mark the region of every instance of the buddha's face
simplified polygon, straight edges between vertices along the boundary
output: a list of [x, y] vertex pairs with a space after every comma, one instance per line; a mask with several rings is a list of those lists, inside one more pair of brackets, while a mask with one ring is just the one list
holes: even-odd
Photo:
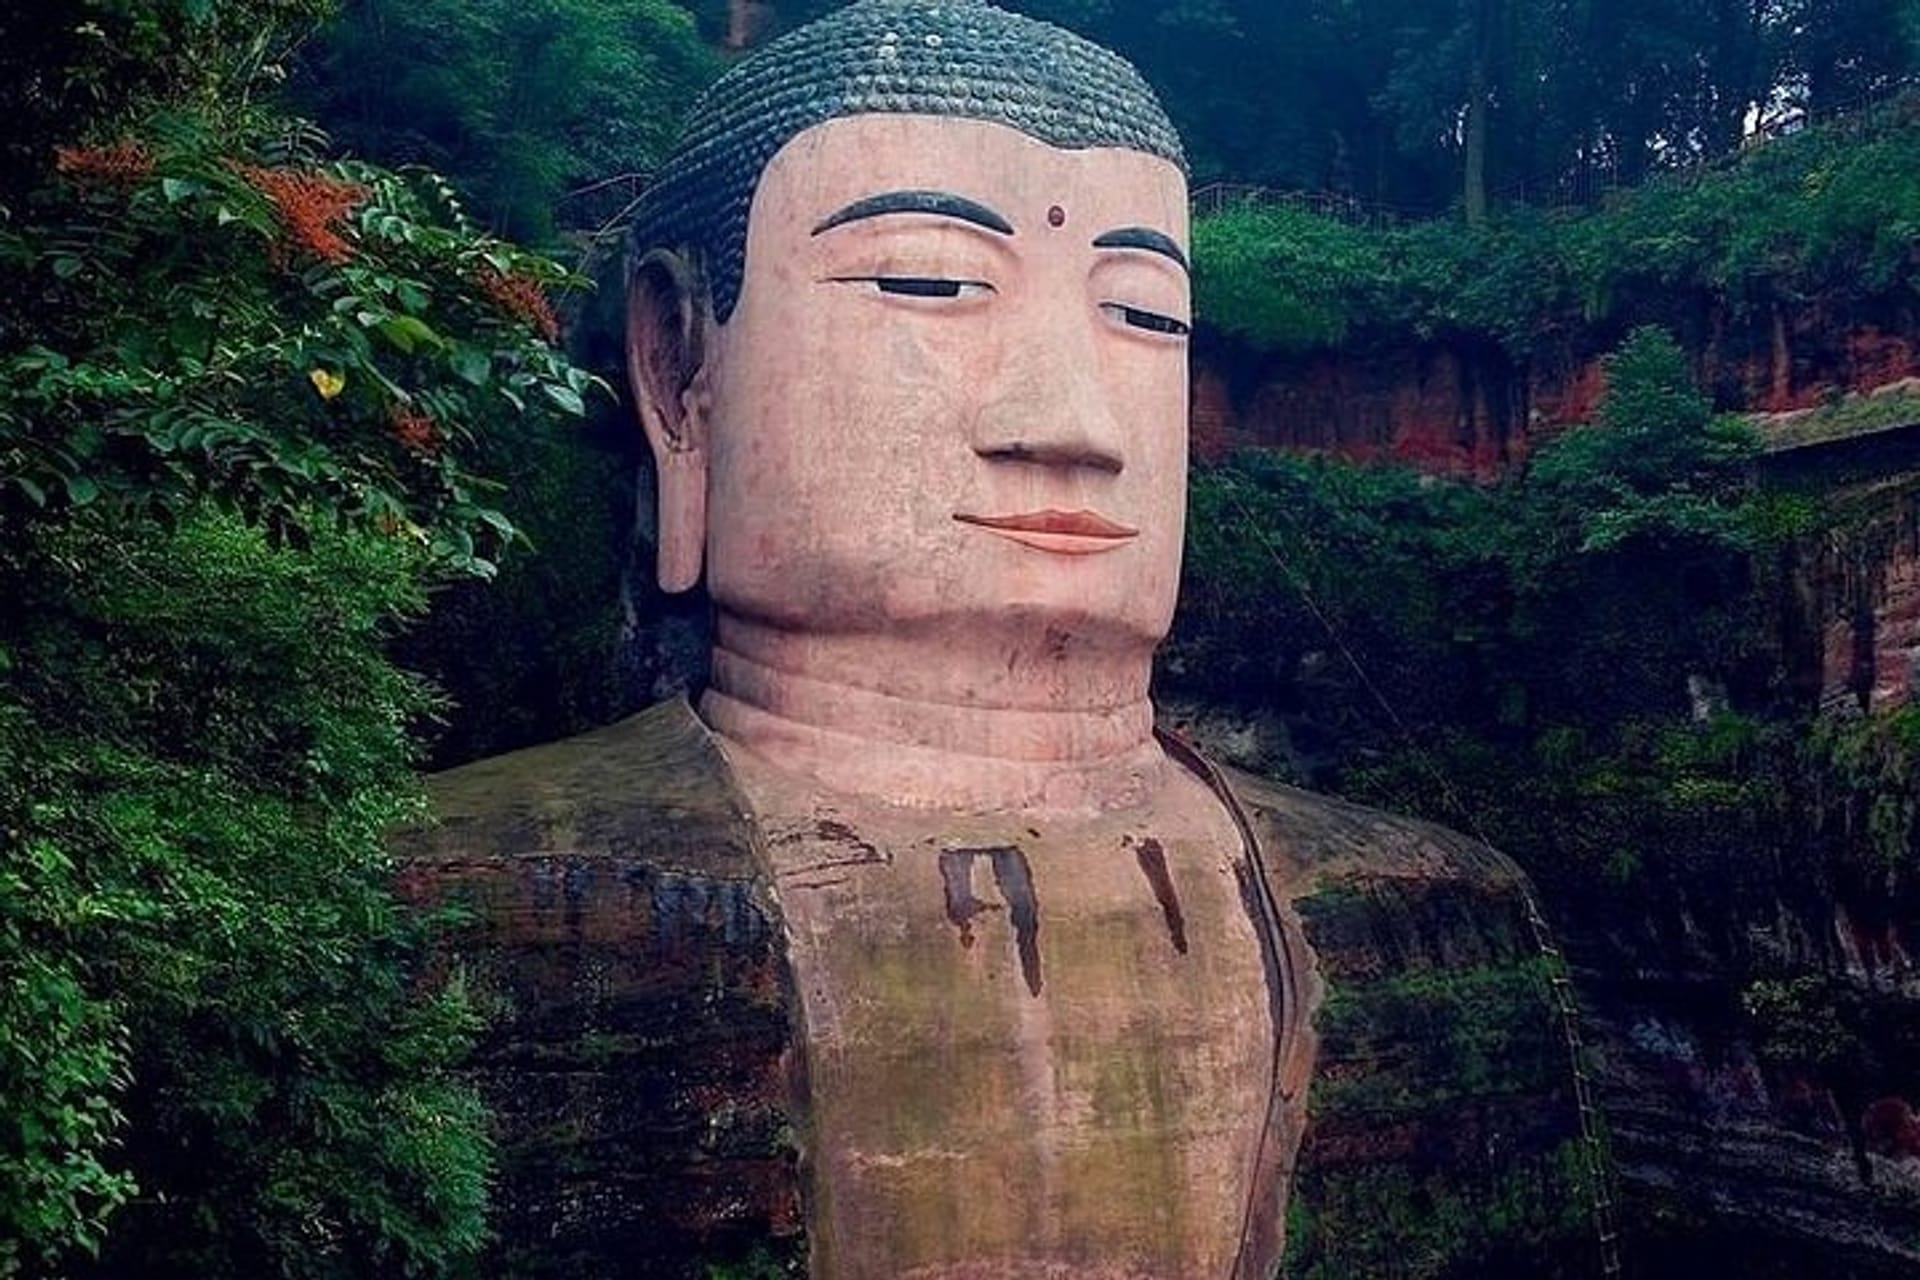
[[1186, 182], [1175, 165], [1133, 150], [1058, 150], [1003, 125], [936, 117], [872, 115], [836, 120], [801, 133], [769, 163], [752, 202], [743, 289], [735, 313], [709, 337], [707, 579], [720, 609], [798, 631], [922, 631], [931, 636], [1000, 618], [1062, 647], [1150, 648], [1167, 632], [1177, 588], [1185, 499], [1189, 296]]

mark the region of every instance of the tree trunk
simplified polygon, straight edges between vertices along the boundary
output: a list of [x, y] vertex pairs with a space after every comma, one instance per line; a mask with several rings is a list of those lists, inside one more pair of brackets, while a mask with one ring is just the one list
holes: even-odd
[[1466, 217], [1470, 227], [1485, 224], [1488, 210], [1487, 173], [1488, 117], [1489, 109], [1485, 51], [1476, 51], [1470, 74], [1469, 94], [1464, 125], [1465, 162], [1464, 201]]
[[724, 46], [731, 50], [742, 50], [755, 43], [770, 24], [773, 6], [770, 0], [728, 0], [728, 30]]
[[1773, 305], [1772, 326], [1770, 395], [1767, 409], [1775, 413], [1791, 409], [1792, 393], [1792, 353], [1787, 314], [1784, 306], [1777, 302]]
[[1473, 7], [1472, 59], [1470, 64], [1467, 103], [1463, 122], [1464, 164], [1464, 185], [1463, 198], [1467, 220], [1470, 226], [1484, 225], [1488, 211], [1487, 169], [1492, 88], [1491, 62], [1502, 11], [1502, 0], [1479, 0]]

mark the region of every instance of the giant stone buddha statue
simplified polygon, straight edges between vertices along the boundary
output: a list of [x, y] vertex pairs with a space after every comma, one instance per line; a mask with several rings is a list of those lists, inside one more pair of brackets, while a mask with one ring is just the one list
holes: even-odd
[[1515, 1205], [1515, 1192], [1551, 1187], [1576, 1121], [1562, 1088], [1569, 1066], [1526, 927], [1523, 878], [1501, 857], [1456, 835], [1227, 772], [1155, 729], [1148, 675], [1175, 606], [1184, 520], [1190, 307], [1187, 188], [1178, 136], [1134, 69], [1077, 36], [974, 0], [858, 0], [740, 63], [703, 98], [636, 221], [629, 277], [629, 362], [634, 400], [657, 466], [659, 578], [670, 591], [706, 584], [716, 619], [706, 691], [576, 739], [469, 766], [433, 780], [443, 823], [404, 842], [421, 892], [472, 902], [480, 923], [468, 962], [509, 1006], [479, 1068], [502, 1120], [501, 1275], [690, 1276], [761, 1249], [832, 1280], [1263, 1280], [1281, 1268], [1352, 1276], [1374, 1248], [1386, 1274], [1436, 1274], [1518, 1247], [1551, 1250], [1566, 1204]]

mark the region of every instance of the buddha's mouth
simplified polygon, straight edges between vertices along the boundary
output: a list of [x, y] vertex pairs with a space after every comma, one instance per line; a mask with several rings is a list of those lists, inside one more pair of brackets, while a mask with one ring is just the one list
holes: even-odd
[[1122, 546], [1138, 536], [1139, 530], [1119, 523], [1095, 512], [1084, 510], [1069, 512], [1046, 508], [1035, 512], [995, 516], [955, 513], [954, 518], [958, 522], [978, 527], [1036, 549], [1060, 554], [1077, 555], [1095, 554]]

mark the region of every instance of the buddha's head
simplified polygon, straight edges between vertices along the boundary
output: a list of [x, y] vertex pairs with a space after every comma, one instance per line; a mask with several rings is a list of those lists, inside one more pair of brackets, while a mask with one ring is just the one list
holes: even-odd
[[1143, 80], [1119, 57], [1061, 29], [971, 0], [861, 0], [779, 40], [729, 72], [696, 104], [683, 139], [637, 214], [629, 275], [629, 362], [637, 403], [658, 466], [660, 583], [669, 591], [692, 587], [704, 573], [717, 610], [790, 631], [951, 635], [977, 624], [1041, 627], [1097, 649], [1152, 651], [1172, 619], [1184, 518], [1188, 302], [1186, 182], [1178, 138]]

